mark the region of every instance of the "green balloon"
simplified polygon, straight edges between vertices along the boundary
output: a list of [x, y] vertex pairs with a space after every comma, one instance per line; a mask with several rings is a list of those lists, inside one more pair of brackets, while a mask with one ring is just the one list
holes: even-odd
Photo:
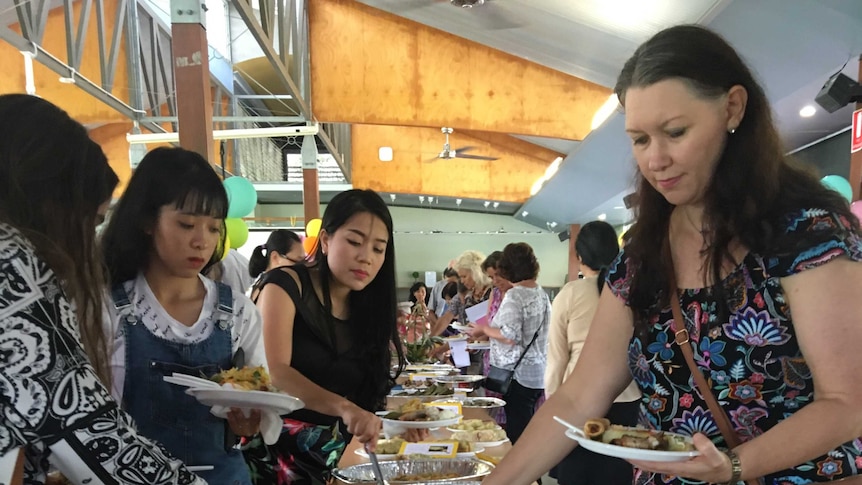
[[228, 218], [238, 218], [246, 216], [252, 213], [257, 203], [257, 194], [253, 184], [247, 179], [239, 176], [236, 176], [225, 179], [224, 186], [228, 196]]
[[247, 224], [242, 219], [236, 218], [225, 219], [225, 223], [227, 235], [230, 241], [230, 247], [235, 249], [244, 245], [248, 239], [249, 231]]
[[828, 188], [841, 194], [848, 202], [852, 201], [852, 186], [845, 178], [838, 175], [828, 175], [821, 178], [821, 183]]

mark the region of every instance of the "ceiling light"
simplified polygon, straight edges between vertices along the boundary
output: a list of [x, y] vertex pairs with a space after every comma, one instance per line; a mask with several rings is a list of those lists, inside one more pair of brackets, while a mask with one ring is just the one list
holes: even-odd
[[420, 195], [419, 197], [418, 195], [418, 198], [420, 202], [420, 204], [425, 202], [425, 197], [424, 195]]
[[553, 221], [554, 222], [550, 222], [550, 224], [549, 224], [551, 228], [555, 228], [558, 224], [557, 222]]
[[607, 215], [606, 213], [602, 213], [598, 215], [597, 218], [600, 221], [604, 221], [607, 219]]
[[539, 177], [534, 183], [531, 187], [530, 193], [532, 197], [533, 196], [536, 195], [541, 189], [546, 179], [543, 177]]
[[591, 130], [595, 130], [599, 127], [616, 111], [619, 106], [619, 102], [616, 94], [611, 94], [605, 102], [595, 113], [592, 119], [591, 126]]
[[[224, 130], [213, 130], [213, 140], [251, 138], [263, 138], [289, 136], [299, 136], [316, 135], [319, 131], [317, 123], [313, 125], [289, 126], [265, 128], [232, 129]], [[171, 133], [164, 133], [134, 134], [130, 133], [126, 135], [127, 142], [132, 143], [179, 143], [179, 133], [175, 132]]]
[[486, 208], [490, 205], [490, 201], [485, 201], [484, 203], [484, 207]]
[[495, 208], [495, 209], [499, 207], [500, 203], [496, 201], [493, 204], [493, 208]]
[[396, 198], [396, 194], [392, 193], [388, 195], [393, 203], [394, 203]]
[[814, 116], [816, 113], [816, 108], [812, 105], [806, 105], [799, 111], [799, 115], [802, 117], [806, 118]]
[[462, 202], [462, 199], [458, 198], [456, 200], [456, 204], [460, 206]]
[[522, 210], [521, 216], [524, 217], [528, 216], [529, 214], [529, 212], [525, 210], [523, 212]]
[[378, 152], [379, 160], [384, 162], [388, 162], [393, 160], [393, 152], [392, 147], [386, 146], [382, 146], [384, 147], [380, 147]]

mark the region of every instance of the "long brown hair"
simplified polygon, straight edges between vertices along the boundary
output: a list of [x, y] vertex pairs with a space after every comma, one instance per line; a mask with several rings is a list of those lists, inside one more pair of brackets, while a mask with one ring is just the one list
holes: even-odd
[[[667, 79], [682, 80], [692, 92], [703, 99], [717, 99], [738, 84], [746, 89], [748, 98], [744, 116], [734, 133], [729, 135], [705, 196], [704, 219], [707, 245], [703, 251], [710, 280], [703, 283], [712, 286], [719, 302], [725, 291], [720, 284], [722, 268], [726, 262], [734, 263], [729, 246], [735, 239], [757, 254], [778, 254], [792, 250], [796, 242], [784, 236], [783, 226], [788, 215], [803, 208], [819, 208], [842, 215], [858, 230], [858, 221], [852, 214], [846, 201], [835, 192], [826, 189], [812, 173], [786, 156], [764, 91], [737, 53], [722, 37], [701, 26], [684, 25], [663, 30], [640, 46], [624, 66], [617, 81], [615, 91], [624, 107], [628, 88], [649, 86]], [[638, 173], [635, 212], [636, 222], [626, 234], [627, 263], [634, 271], [629, 300], [638, 329], [646, 328], [650, 314], [656, 311], [655, 304], [668, 305], [665, 271], [669, 255], [656, 253], [656, 241], [663, 241], [667, 234], [669, 220], [673, 206]], [[725, 321], [728, 310], [720, 305], [718, 323]]]
[[100, 253], [97, 248], [95, 231], [98, 207], [109, 199], [118, 181], [100, 147], [88, 137], [86, 129], [58, 107], [40, 98], [21, 94], [0, 95], [0, 182], [0, 220], [16, 228], [34, 245], [37, 254], [55, 274], [68, 298], [76, 305], [77, 323], [85, 350], [99, 377], [106, 386], [111, 387], [107, 346], [102, 326], [102, 293], [105, 287], [105, 276]]

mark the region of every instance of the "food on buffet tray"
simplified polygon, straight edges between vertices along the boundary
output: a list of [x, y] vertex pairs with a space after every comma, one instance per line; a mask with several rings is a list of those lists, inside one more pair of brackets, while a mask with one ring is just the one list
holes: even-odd
[[451, 419], [457, 417], [458, 415], [450, 410], [446, 410], [434, 407], [427, 407], [423, 409], [406, 412], [393, 411], [385, 415], [384, 418], [392, 420], [405, 421], [422, 422], [439, 421]]
[[450, 430], [467, 431], [490, 430], [502, 428], [494, 421], [484, 421], [480, 419], [465, 419], [459, 423], [448, 427]]
[[266, 391], [270, 391], [274, 392], [278, 390], [272, 386], [270, 377], [266, 369], [261, 365], [256, 367], [244, 367], [240, 369], [232, 368], [221, 372], [211, 377], [210, 380], [222, 384], [230, 384], [235, 388], [247, 390]]
[[459, 474], [455, 473], [422, 473], [418, 474], [405, 474], [397, 475], [390, 479], [392, 481], [406, 482], [427, 481], [434, 481], [453, 478], [459, 478]]
[[497, 400], [485, 398], [468, 398], [463, 401], [463, 406], [466, 407], [489, 408], [492, 407], [500, 407], [505, 405], [505, 402], [501, 402], [501, 400]]
[[614, 445], [632, 448], [665, 451], [691, 451], [695, 449], [689, 438], [681, 435], [661, 431], [615, 425], [610, 424], [609, 420], [601, 418], [588, 420], [584, 426], [584, 434], [592, 440]]
[[[432, 384], [427, 387], [421, 388], [415, 392], [411, 393], [411, 395], [424, 396], [437, 396], [450, 395], [454, 394], [454, 390], [452, 388], [442, 384]], [[409, 388], [409, 386], [404, 386], [405, 388]]]
[[507, 438], [505, 430], [501, 429], [487, 429], [485, 430], [457, 431], [452, 433], [451, 438], [453, 440], [459, 441], [463, 440], [473, 442], [494, 442], [504, 440]]
[[[385, 439], [378, 440], [376, 450], [377, 455], [397, 455], [401, 449], [406, 440], [402, 436], [397, 436], [387, 440]], [[425, 440], [422, 442], [449, 442], [454, 441], [458, 442], [457, 453], [468, 453], [474, 451], [473, 443], [462, 440]], [[414, 458], [417, 456], [410, 455]]]

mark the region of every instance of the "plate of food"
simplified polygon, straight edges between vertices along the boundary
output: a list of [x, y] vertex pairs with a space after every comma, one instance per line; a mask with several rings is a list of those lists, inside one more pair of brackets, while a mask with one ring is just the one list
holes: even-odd
[[509, 440], [504, 429], [496, 429], [466, 430], [453, 431], [449, 439], [457, 441], [468, 441], [478, 446], [489, 448], [502, 445]]
[[451, 410], [438, 408], [434, 406], [427, 405], [416, 399], [412, 399], [395, 410], [390, 412], [381, 418], [384, 424], [396, 425], [402, 428], [411, 428], [424, 429], [444, 427], [458, 423], [461, 419], [461, 415], [457, 414]]
[[480, 381], [486, 378], [482, 375], [448, 375], [444, 376], [433, 377], [433, 380], [438, 383], [472, 383]]
[[280, 392], [247, 390], [228, 388], [191, 388], [186, 390], [186, 393], [193, 396], [201, 403], [208, 406], [218, 406], [252, 409], [271, 410], [281, 415], [288, 414], [304, 407], [304, 403], [298, 398]]
[[[379, 468], [384, 480], [391, 484], [448, 483], [456, 479], [459, 483], [468, 480], [476, 480], [489, 474], [494, 467], [491, 463], [472, 458], [468, 459], [457, 458], [447, 459], [390, 460], [379, 464]], [[332, 470], [332, 474], [336, 479], [348, 484], [371, 483], [378, 483], [371, 463], [367, 463]]]
[[612, 425], [607, 419], [591, 419], [586, 422], [583, 430], [554, 415], [556, 420], [568, 428], [565, 435], [576, 441], [586, 449], [604, 455], [627, 459], [669, 462], [688, 460], [701, 454], [694, 448], [690, 437], [668, 432], [616, 425]]
[[473, 397], [455, 396], [450, 398], [440, 399], [431, 402], [433, 403], [440, 402], [451, 402], [456, 401], [461, 403], [463, 408], [470, 408], [489, 409], [502, 407], [506, 405], [506, 401], [502, 399], [489, 397]]
[[453, 432], [464, 431], [494, 430], [498, 430], [502, 428], [494, 421], [487, 421], [479, 419], [464, 419], [459, 423], [447, 427], [446, 429]]
[[280, 414], [287, 414], [304, 407], [304, 403], [299, 399], [282, 392], [272, 386], [269, 374], [263, 366], [254, 367], [232, 368], [215, 375], [210, 378], [216, 387], [191, 387], [185, 392], [194, 397], [201, 403], [208, 406], [219, 406], [252, 409], [272, 410]]

